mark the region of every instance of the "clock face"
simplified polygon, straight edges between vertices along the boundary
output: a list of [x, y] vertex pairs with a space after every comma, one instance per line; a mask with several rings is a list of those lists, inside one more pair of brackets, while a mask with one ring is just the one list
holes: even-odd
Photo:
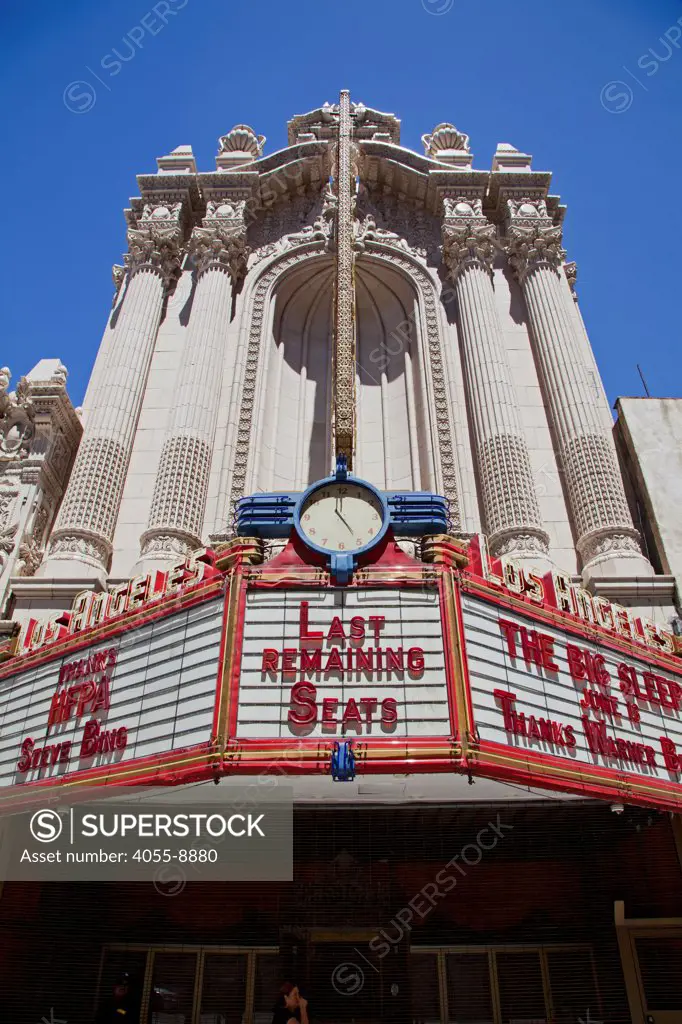
[[335, 552], [351, 552], [372, 544], [381, 533], [384, 521], [384, 511], [381, 501], [366, 487], [350, 481], [341, 483], [332, 482], [315, 490], [305, 502], [300, 513], [300, 532], [316, 547]]

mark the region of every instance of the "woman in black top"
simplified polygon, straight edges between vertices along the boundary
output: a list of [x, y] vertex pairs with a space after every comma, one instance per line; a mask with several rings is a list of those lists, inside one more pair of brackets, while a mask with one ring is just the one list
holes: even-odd
[[307, 1001], [301, 994], [298, 987], [289, 982], [285, 982], [281, 987], [278, 998], [273, 1009], [272, 1024], [309, 1024], [307, 1009]]

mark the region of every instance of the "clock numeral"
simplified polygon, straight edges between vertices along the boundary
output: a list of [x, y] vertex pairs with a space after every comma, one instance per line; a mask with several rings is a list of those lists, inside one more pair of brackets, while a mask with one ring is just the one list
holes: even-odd
[[306, 522], [310, 520], [310, 515], [309, 513], [305, 513], [303, 516], [303, 521], [307, 521]]
[[371, 528], [368, 529], [368, 534], [369, 536], [373, 536], [374, 532], [375, 531]]
[[313, 528], [309, 528], [308, 532], [311, 536], [316, 534], [316, 530]]
[[327, 544], [329, 538], [325, 537], [321, 539], [321, 545], [324, 546]]
[[356, 537], [356, 544], [358, 547], [362, 546], [363, 542], [363, 539], [359, 537]]
[[345, 550], [345, 543], [341, 542], [338, 545], [338, 550]]

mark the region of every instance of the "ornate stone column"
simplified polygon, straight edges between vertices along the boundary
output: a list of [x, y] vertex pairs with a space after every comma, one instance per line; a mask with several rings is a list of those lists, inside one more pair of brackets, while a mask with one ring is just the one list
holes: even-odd
[[443, 256], [456, 286], [467, 392], [490, 552], [495, 556], [508, 554], [518, 559], [549, 564], [548, 554], [549, 538], [543, 529], [528, 451], [520, 423], [508, 359], [503, 345], [495, 304], [492, 276], [495, 228], [481, 213], [481, 199], [444, 199]]
[[70, 479], [50, 542], [47, 559], [38, 572], [40, 576], [101, 576], [106, 574], [112, 553], [112, 541], [151, 359], [163, 308], [165, 294], [179, 267], [181, 232], [179, 221], [181, 203], [171, 210], [163, 206], [146, 211], [137, 228], [128, 231], [127, 279], [122, 297], [114, 313], [115, 326], [108, 343], [104, 364], [98, 377], [89, 415]]
[[223, 374], [226, 340], [232, 305], [233, 288], [239, 284], [245, 272], [247, 255], [244, 201], [232, 203], [211, 202], [204, 227], [195, 229], [189, 245], [194, 254], [198, 277], [190, 321], [167, 433], [161, 453], [147, 529], [141, 539], [141, 561], [172, 561], [200, 546]]
[[569, 315], [558, 270], [565, 256], [561, 243], [561, 228], [552, 223], [543, 200], [507, 200], [506, 247], [511, 264], [521, 284], [526, 302], [535, 352], [562, 468], [585, 578], [609, 575], [652, 575], [653, 569], [641, 551], [638, 532], [634, 528], [623, 485], [612, 436], [605, 425], [575, 324]]

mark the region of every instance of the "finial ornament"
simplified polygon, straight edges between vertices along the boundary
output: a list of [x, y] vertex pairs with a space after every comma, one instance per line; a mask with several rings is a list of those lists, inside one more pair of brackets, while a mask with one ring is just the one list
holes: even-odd
[[439, 159], [445, 154], [453, 152], [464, 152], [469, 153], [469, 138], [466, 134], [459, 132], [453, 124], [444, 122], [437, 125], [431, 133], [423, 135], [421, 140], [425, 148], [425, 154], [433, 159]]
[[241, 155], [245, 154], [253, 161], [262, 155], [264, 145], [266, 141], [266, 137], [255, 133], [254, 129], [247, 125], [237, 124], [227, 134], [219, 138], [219, 154]]

